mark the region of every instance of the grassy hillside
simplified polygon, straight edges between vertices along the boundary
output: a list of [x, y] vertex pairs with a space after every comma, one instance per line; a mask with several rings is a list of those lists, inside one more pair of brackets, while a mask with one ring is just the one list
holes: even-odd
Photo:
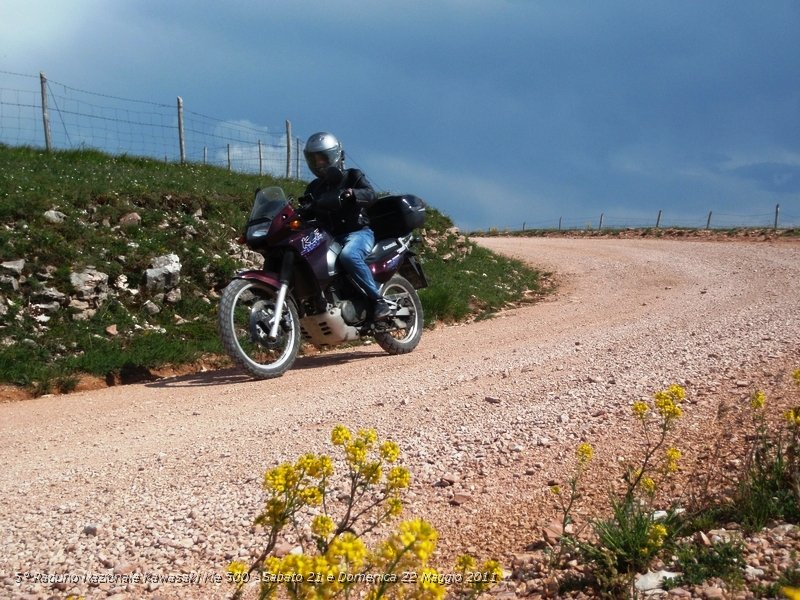
[[[216, 167], [174, 164], [84, 150], [48, 153], [40, 149], [0, 147], [0, 382], [29, 387], [35, 394], [71, 390], [81, 372], [118, 379], [121, 374], [187, 362], [222, 353], [215, 328], [218, 296], [236, 269], [246, 266], [247, 255], [235, 242], [248, 215], [255, 188], [280, 184], [291, 197], [301, 195], [305, 182], [233, 173]], [[420, 252], [431, 286], [421, 293], [427, 324], [485, 317], [507, 304], [541, 293], [540, 273], [477, 247], [453, 229], [451, 220], [431, 206]], [[145, 272], [155, 266], [154, 258], [175, 254], [181, 262], [180, 280], [169, 295], [146, 287]]]

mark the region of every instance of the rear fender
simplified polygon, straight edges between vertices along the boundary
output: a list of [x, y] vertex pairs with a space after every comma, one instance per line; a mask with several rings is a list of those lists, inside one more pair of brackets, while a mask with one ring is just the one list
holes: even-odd
[[423, 270], [422, 265], [413, 252], [408, 252], [405, 256], [405, 260], [398, 270], [398, 273], [410, 282], [415, 289], [421, 289], [428, 286], [428, 282]]

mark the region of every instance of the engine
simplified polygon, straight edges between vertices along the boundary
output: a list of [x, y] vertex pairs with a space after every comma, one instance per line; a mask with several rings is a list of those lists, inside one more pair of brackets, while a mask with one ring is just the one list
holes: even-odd
[[[336, 303], [341, 312], [342, 319], [349, 325], [353, 325], [362, 321], [366, 318], [366, 309], [361, 301], [357, 303], [349, 300], [343, 300]], [[356, 304], [363, 305], [361, 306], [357, 306]]]

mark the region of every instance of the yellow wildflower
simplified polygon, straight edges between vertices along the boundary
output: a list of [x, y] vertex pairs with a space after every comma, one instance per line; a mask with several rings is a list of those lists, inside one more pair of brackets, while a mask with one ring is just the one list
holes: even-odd
[[677, 400], [675, 401], [681, 402], [685, 400], [685, 394], [686, 396], [685, 389], [681, 386], [676, 384], [672, 384], [668, 389], [669, 393]]
[[385, 563], [390, 564], [394, 562], [397, 558], [399, 553], [399, 549], [395, 544], [395, 539], [392, 537], [382, 543], [376, 553]]
[[667, 391], [657, 392], [655, 396], [655, 402], [656, 408], [661, 416], [666, 421], [671, 421], [681, 417], [683, 413], [682, 409], [679, 407], [675, 396]]
[[309, 476], [317, 478], [328, 477], [332, 475], [333, 471], [333, 466], [331, 458], [329, 456], [321, 455], [319, 456], [309, 455], [311, 459], [306, 466], [306, 471]]
[[345, 445], [345, 456], [348, 464], [355, 468], [359, 468], [366, 462], [367, 456], [367, 447], [359, 440]]
[[417, 585], [419, 589], [419, 598], [427, 600], [429, 599], [436, 600], [443, 598], [445, 595], [446, 589], [438, 572], [431, 568], [423, 568], [417, 577]]
[[358, 433], [359, 439], [363, 440], [364, 444], [368, 447], [374, 445], [377, 440], [377, 432], [373, 429], [360, 429]]
[[287, 514], [289, 507], [285, 501], [277, 497], [273, 497], [268, 500], [265, 507], [265, 513], [261, 516], [265, 516], [268, 522], [267, 524], [270, 525], [278, 524], [284, 522], [288, 516]]
[[680, 418], [684, 414], [679, 405], [686, 397], [686, 391], [679, 385], [673, 384], [666, 389], [655, 393], [655, 402], [657, 411], [665, 421], [670, 421]]
[[484, 563], [483, 568], [483, 572], [489, 574], [489, 581], [496, 582], [501, 580], [503, 576], [503, 572], [499, 562], [495, 560], [489, 560]]
[[[790, 600], [800, 600], [800, 588], [788, 587], [782, 587], [781, 592]], [[800, 374], [800, 371], [796, 372]]]
[[337, 446], [341, 446], [345, 444], [351, 440], [351, 433], [349, 429], [343, 425], [339, 424], [334, 427], [332, 431], [331, 438], [332, 443]]
[[240, 579], [248, 570], [248, 566], [245, 562], [236, 560], [229, 563], [226, 569], [227, 572]]
[[329, 559], [335, 559], [344, 561], [355, 570], [362, 566], [367, 557], [368, 551], [363, 541], [358, 537], [352, 533], [346, 532], [332, 541], [328, 549], [327, 555]]
[[658, 523], [651, 525], [651, 526], [648, 532], [648, 545], [653, 548], [660, 548], [668, 533], [666, 528], [663, 524]]
[[560, 486], [556, 485], [554, 485], [550, 487], [550, 490], [553, 495], [558, 495], [561, 493], [561, 489]]
[[366, 483], [374, 485], [378, 483], [381, 479], [382, 475], [382, 468], [380, 462], [370, 462], [363, 466], [362, 473], [366, 482]]
[[397, 466], [399, 467], [393, 467], [386, 475], [387, 487], [390, 490], [395, 490], [408, 488], [410, 484], [410, 473], [406, 468]]
[[335, 529], [335, 523], [328, 515], [316, 515], [312, 521], [311, 526], [311, 531], [319, 537], [326, 539], [331, 535]]
[[591, 445], [587, 443], [581, 443], [578, 447], [576, 452], [580, 466], [585, 466], [593, 457], [593, 449]]
[[797, 370], [793, 372], [792, 376], [795, 381], [799, 384], [800, 384], [800, 369], [797, 369]]
[[279, 494], [284, 493], [298, 484], [300, 479], [300, 475], [292, 464], [285, 463], [267, 471], [264, 478], [264, 488]]
[[656, 489], [656, 485], [653, 479], [649, 477], [643, 477], [640, 481], [641, 488], [648, 494], [654, 494]]
[[800, 427], [800, 407], [788, 410], [784, 415], [788, 423], [792, 426], [796, 426]]
[[677, 472], [678, 468], [678, 462], [682, 455], [680, 451], [673, 447], [671, 447], [666, 450], [665, 455], [666, 464], [665, 465], [666, 471], [669, 473], [673, 473]]
[[299, 491], [299, 496], [302, 501], [306, 504], [310, 506], [315, 506], [319, 505], [322, 501], [322, 494], [318, 487], [308, 487]]
[[387, 508], [387, 512], [389, 516], [398, 516], [402, 511], [403, 505], [401, 499], [398, 497], [391, 497], [386, 501]]
[[458, 557], [456, 561], [455, 566], [456, 570], [460, 572], [472, 571], [475, 566], [475, 561], [473, 557], [467, 554], [465, 554]]
[[755, 410], [760, 410], [764, 408], [766, 397], [764, 392], [760, 390], [756, 390], [753, 394], [750, 401], [751, 407]]
[[400, 524], [397, 538], [402, 547], [410, 550], [424, 563], [430, 556], [435, 548], [438, 537], [436, 530], [428, 523], [420, 519], [414, 519]]
[[384, 441], [380, 448], [380, 454], [383, 459], [384, 460], [390, 463], [394, 463], [399, 458], [400, 450], [398, 444], [392, 441]]
[[262, 565], [264, 572], [271, 575], [275, 575], [283, 572], [282, 569], [282, 563], [281, 559], [274, 556], [269, 556], [263, 561]]
[[632, 409], [636, 418], [642, 420], [644, 420], [649, 410], [649, 405], [645, 402], [640, 400], [633, 403]]
[[286, 576], [298, 575], [304, 577], [313, 569], [313, 558], [304, 554], [292, 554], [290, 553], [283, 557], [281, 564], [281, 573]]

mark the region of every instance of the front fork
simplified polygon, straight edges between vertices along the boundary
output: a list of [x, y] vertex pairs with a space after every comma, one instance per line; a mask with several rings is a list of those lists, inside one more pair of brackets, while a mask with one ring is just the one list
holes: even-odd
[[283, 254], [280, 275], [280, 287], [275, 305], [274, 315], [269, 334], [269, 338], [272, 342], [278, 337], [278, 330], [287, 295], [291, 275], [293, 270], [294, 252], [288, 251]]

